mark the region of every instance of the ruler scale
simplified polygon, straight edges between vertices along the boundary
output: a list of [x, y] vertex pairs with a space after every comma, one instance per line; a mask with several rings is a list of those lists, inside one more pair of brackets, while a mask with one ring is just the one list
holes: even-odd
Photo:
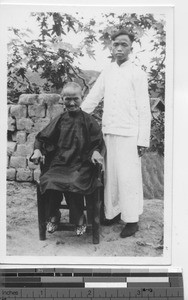
[[149, 300], [184, 300], [183, 289], [183, 275], [180, 269], [175, 270], [171, 268], [161, 270], [152, 268], [150, 269], [113, 269], [103, 268], [97, 269], [77, 268], [73, 269], [69, 268], [31, 268], [27, 269], [21, 268], [15, 269], [4, 268], [0, 270], [0, 300], [40, 300], [44, 299], [53, 300], [57, 300], [61, 299], [66, 300], [132, 300], [136, 299]]

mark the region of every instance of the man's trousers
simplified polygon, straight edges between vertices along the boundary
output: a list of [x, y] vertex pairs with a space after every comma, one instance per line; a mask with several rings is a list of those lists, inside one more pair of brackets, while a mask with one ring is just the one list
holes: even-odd
[[122, 136], [106, 134], [104, 137], [106, 145], [107, 151], [104, 182], [105, 182], [104, 196], [105, 212], [105, 217], [108, 219], [112, 219], [121, 212], [121, 219], [127, 223], [138, 222], [139, 216], [143, 211], [143, 191], [142, 182], [141, 163], [141, 159], [138, 155], [137, 148], [137, 137]]

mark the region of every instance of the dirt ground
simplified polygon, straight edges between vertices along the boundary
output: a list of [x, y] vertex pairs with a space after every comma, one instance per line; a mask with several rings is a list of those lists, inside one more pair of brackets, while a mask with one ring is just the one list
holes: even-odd
[[[47, 238], [44, 242], [39, 240], [37, 215], [36, 196], [36, 185], [29, 183], [7, 182], [7, 255], [12, 256], [68, 256], [127, 256], [160, 257], [163, 253], [163, 200], [154, 199], [154, 200], [144, 200], [144, 212], [140, 219], [139, 226], [139, 230], [134, 236], [124, 239], [119, 237], [120, 232], [124, 224], [121, 222], [112, 226], [101, 226], [100, 231], [100, 244], [93, 246], [91, 234], [87, 233], [81, 237], [76, 237], [74, 231], [59, 231], [52, 234], [47, 234]], [[63, 215], [62, 218], [67, 217]]]

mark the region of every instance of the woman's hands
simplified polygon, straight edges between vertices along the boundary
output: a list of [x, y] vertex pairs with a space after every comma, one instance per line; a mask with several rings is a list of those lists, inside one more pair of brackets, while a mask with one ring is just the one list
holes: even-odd
[[42, 162], [44, 165], [45, 161], [45, 156], [43, 155], [42, 154], [40, 150], [39, 149], [35, 149], [33, 154], [30, 159], [31, 159], [31, 161], [35, 164], [39, 164], [37, 163]]
[[92, 163], [96, 164], [97, 163], [101, 164], [103, 166], [104, 161], [103, 157], [98, 151], [94, 151], [91, 158]]

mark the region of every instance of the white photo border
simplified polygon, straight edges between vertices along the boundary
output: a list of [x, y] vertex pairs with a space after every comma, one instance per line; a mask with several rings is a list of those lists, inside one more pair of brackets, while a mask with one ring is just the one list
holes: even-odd
[[0, 60], [1, 64], [1, 72], [0, 76], [1, 80], [1, 88], [0, 86], [2, 100], [7, 98], [6, 81], [6, 43], [7, 45], [6, 29], [8, 25], [8, 19], [7, 15], [11, 16], [11, 13], [15, 13], [22, 9], [32, 11], [55, 11], [60, 10], [66, 7], [66, 11], [87, 6], [97, 7], [101, 9], [120, 9], [124, 8], [127, 12], [144, 13], [161, 13], [165, 14], [166, 18], [167, 45], [166, 50], [166, 90], [165, 103], [166, 107], [165, 112], [165, 151], [164, 188], [165, 192], [164, 197], [164, 248], [162, 257], [83, 257], [67, 256], [63, 257], [35, 256], [7, 256], [6, 253], [6, 148], [7, 114], [6, 103], [3, 103], [0, 113], [2, 135], [1, 139], [3, 147], [2, 146], [0, 161], [2, 170], [0, 174], [1, 178], [0, 182], [1, 194], [2, 195], [0, 203], [0, 224], [1, 228], [0, 233], [0, 239], [1, 243], [0, 248], [0, 264], [7, 264], [34, 264], [47, 265], [51, 264], [60, 265], [100, 265], [119, 265], [123, 266], [142, 265], [171, 265], [171, 255], [172, 249], [171, 245], [172, 235], [172, 201], [173, 153], [173, 68], [173, 21], [174, 7], [169, 5], [167, 6], [143, 6], [105, 5], [79, 5], [75, 6], [67, 5], [48, 5], [24, 5], [1, 5], [0, 35], [1, 45], [1, 56]]

